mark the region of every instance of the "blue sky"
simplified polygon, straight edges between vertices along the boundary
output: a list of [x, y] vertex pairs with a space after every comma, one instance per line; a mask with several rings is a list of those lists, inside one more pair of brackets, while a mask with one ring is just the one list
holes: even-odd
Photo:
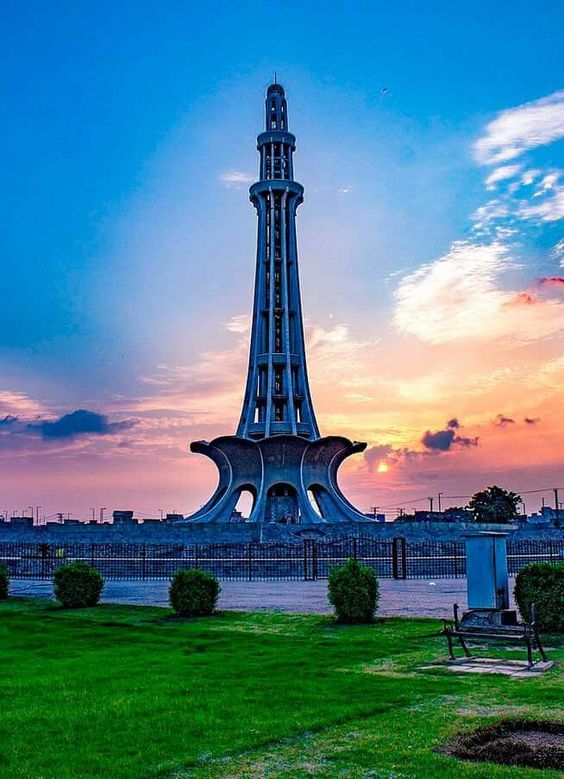
[[[234, 350], [233, 333], [245, 333], [241, 318], [250, 309], [256, 221], [246, 191], [256, 172], [255, 136], [262, 126], [263, 92], [275, 70], [288, 93], [290, 128], [297, 134], [296, 176], [307, 188], [299, 219], [304, 304], [314, 343], [342, 342], [353, 349], [368, 345], [373, 361], [366, 371], [395, 373], [419, 387], [422, 366], [407, 370], [414, 357], [440, 373], [459, 343], [428, 354], [433, 338], [405, 325], [395, 297], [402, 280], [448, 253], [455, 242], [475, 240], [478, 209], [491, 201], [484, 183], [493, 163], [478, 159], [476, 144], [496, 115], [555, 94], [563, 85], [564, 60], [560, 3], [425, 2], [237, 4], [128, 2], [8, 3], [2, 28], [2, 187], [0, 372], [7, 400], [1, 414], [54, 419], [81, 409], [135, 422], [120, 443], [122, 451], [142, 446], [136, 436], [146, 429], [145, 447], [163, 467], [176, 457], [177, 474], [194, 469], [194, 477], [156, 485], [143, 499], [149, 508], [169, 498], [197, 504], [213, 484], [213, 475], [180, 453], [180, 439], [233, 430], [246, 366], [244, 356], [228, 395], [207, 396], [216, 413], [211, 423], [205, 409], [149, 403], [147, 388], [170, 387], [170, 376], [185, 371], [173, 397], [190, 396], [209, 381], [209, 365]], [[558, 275], [554, 250], [562, 236], [560, 218], [522, 220], [504, 275], [505, 288], [528, 288], [533, 279]], [[352, 434], [398, 452], [426, 431], [461, 413], [456, 400], [402, 427], [393, 408], [387, 424], [333, 408], [320, 394], [322, 427], [353, 425]], [[99, 468], [98, 487], [76, 489], [75, 508], [98, 496], [117, 446], [115, 436], [89, 445], [85, 436], [59, 451], [35, 441], [24, 462], [46, 480], [36, 489], [44, 491], [64, 458], [80, 472]], [[557, 133], [531, 150], [533, 168], [549, 176], [562, 162], [562, 138]], [[351, 472], [349, 487], [364, 499], [375, 490], [410, 492], [419, 475], [405, 471], [402, 482], [384, 487]], [[123, 486], [115, 487], [116, 500], [126, 500], [136, 476], [123, 464]], [[187, 418], [175, 441], [154, 420]], [[28, 482], [16, 480], [8, 490], [14, 502], [29, 492]], [[477, 430], [496, 409], [467, 411]], [[536, 348], [547, 361], [556, 359], [561, 342]], [[318, 378], [330, 382], [330, 364], [319, 358]], [[382, 402], [382, 387], [371, 395], [371, 409]], [[510, 366], [533, 363], [516, 352]], [[397, 347], [398, 331], [415, 339]], [[196, 477], [209, 479], [199, 492]], [[500, 217], [506, 228], [514, 215]]]

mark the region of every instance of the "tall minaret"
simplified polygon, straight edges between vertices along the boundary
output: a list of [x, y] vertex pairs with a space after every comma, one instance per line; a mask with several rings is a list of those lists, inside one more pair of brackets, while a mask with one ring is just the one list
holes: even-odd
[[242, 411], [236, 436], [259, 439], [279, 434], [291, 434], [312, 440], [320, 438], [308, 384], [299, 280], [296, 229], [296, 211], [303, 199], [303, 187], [293, 179], [293, 153], [295, 149], [295, 136], [288, 131], [287, 103], [283, 87], [275, 82], [267, 89], [265, 130], [257, 137], [257, 147], [260, 154], [260, 180], [250, 188], [250, 198], [257, 211], [258, 227], [256, 269], [249, 367]]
[[303, 187], [293, 179], [293, 156], [296, 138], [288, 131], [287, 106], [283, 87], [275, 82], [266, 91], [266, 129], [257, 138], [260, 157], [260, 180], [251, 187], [249, 196], [258, 214], [257, 256], [249, 366], [243, 407], [236, 435], [220, 436], [210, 441], [193, 441], [190, 446], [191, 451], [205, 455], [216, 464], [219, 476], [217, 487], [208, 502], [188, 518], [186, 522], [226, 523], [241, 518], [236, 509], [242, 494], [250, 495], [252, 504], [248, 519], [250, 523], [308, 524], [330, 522], [366, 522], [367, 518], [350, 504], [339, 488], [337, 474], [340, 465], [350, 455], [363, 451], [367, 444], [338, 436], [320, 437], [308, 385], [297, 257], [296, 211], [303, 198]]

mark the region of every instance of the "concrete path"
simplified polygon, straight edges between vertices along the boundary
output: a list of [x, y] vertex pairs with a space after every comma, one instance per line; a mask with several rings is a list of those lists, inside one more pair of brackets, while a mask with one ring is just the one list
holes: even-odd
[[[227, 610], [270, 610], [300, 613], [332, 613], [327, 600], [327, 581], [312, 582], [290, 581], [223, 581], [219, 608]], [[384, 616], [423, 616], [440, 618], [452, 616], [452, 603], [458, 602], [462, 609], [466, 607], [466, 579], [408, 580], [398, 581], [390, 579], [380, 579], [380, 602], [379, 615]], [[106, 603], [116, 603], [167, 606], [169, 582], [165, 581], [107, 581], [101, 600]], [[52, 597], [52, 586], [50, 582], [37, 580], [11, 580], [11, 594], [47, 598]]]

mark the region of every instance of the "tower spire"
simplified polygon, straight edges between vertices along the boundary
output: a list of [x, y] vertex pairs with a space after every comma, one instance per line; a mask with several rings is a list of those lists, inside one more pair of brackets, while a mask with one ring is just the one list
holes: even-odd
[[303, 187], [293, 179], [293, 153], [295, 149], [295, 137], [287, 130], [287, 104], [284, 88], [275, 82], [268, 87], [265, 104], [265, 131], [258, 136], [257, 143], [260, 158], [259, 169], [260, 180], [250, 188], [250, 198], [257, 211], [258, 219], [256, 272], [249, 368], [243, 407], [237, 432], [238, 436], [257, 439], [277, 434], [289, 434], [311, 439], [320, 438], [308, 384], [298, 267], [296, 227], [295, 221], [297, 208], [303, 199]]

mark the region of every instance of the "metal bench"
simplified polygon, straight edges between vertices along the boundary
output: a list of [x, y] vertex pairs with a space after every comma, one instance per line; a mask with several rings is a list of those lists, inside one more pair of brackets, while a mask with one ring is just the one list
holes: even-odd
[[493, 620], [499, 619], [500, 613], [493, 610], [472, 610], [464, 614], [462, 619], [459, 618], [459, 604], [453, 604], [454, 620], [443, 620], [443, 628], [442, 633], [447, 639], [449, 657], [452, 661], [457, 659], [454, 653], [453, 639], [457, 639], [466, 657], [473, 657], [466, 642], [490, 640], [496, 640], [524, 642], [527, 650], [527, 668], [533, 667], [533, 650], [537, 649], [543, 662], [548, 660], [541, 642], [536, 626], [535, 605], [531, 609], [531, 621], [527, 622], [511, 624], [502, 624]]

